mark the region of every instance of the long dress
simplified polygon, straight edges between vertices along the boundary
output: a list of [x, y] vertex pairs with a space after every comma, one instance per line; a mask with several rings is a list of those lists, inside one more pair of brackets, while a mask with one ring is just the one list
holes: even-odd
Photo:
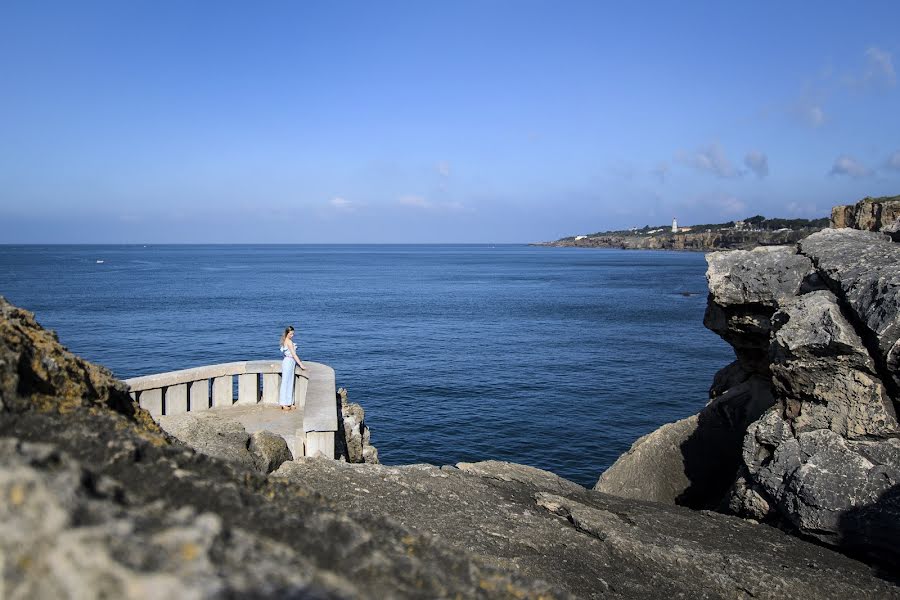
[[279, 399], [279, 404], [283, 406], [289, 406], [293, 404], [294, 372], [295, 363], [289, 346], [283, 345], [280, 349], [283, 355], [282, 368], [282, 375]]

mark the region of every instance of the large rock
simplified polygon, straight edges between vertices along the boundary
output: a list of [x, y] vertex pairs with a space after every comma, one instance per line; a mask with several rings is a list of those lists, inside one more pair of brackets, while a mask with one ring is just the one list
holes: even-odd
[[285, 462], [293, 460], [293, 457], [284, 438], [268, 431], [262, 430], [250, 434], [250, 440], [247, 449], [254, 458], [254, 465], [261, 473], [270, 473], [278, 468]]
[[734, 480], [734, 475], [740, 465], [742, 441], [747, 427], [774, 403], [767, 380], [730, 365], [719, 380], [720, 385], [732, 384], [727, 390], [721, 390], [699, 414], [665, 425], [636, 441], [629, 450], [601, 475], [593, 489], [623, 497], [673, 503], [694, 508], [710, 508], [718, 506]]
[[817, 284], [812, 263], [808, 258], [798, 255], [793, 247], [758, 247], [751, 251], [738, 250], [707, 255], [707, 276], [710, 293], [703, 324], [719, 335], [734, 347], [736, 356], [744, 369], [762, 375], [768, 375], [768, 348], [771, 329], [771, 316], [780, 305], [807, 289], [813, 289]]
[[897, 431], [897, 422], [893, 404], [876, 372], [875, 365], [851, 324], [844, 318], [836, 298], [829, 291], [818, 291], [800, 297], [776, 313], [773, 318], [776, 329], [773, 335], [771, 356], [774, 390], [795, 433], [818, 429], [829, 429], [844, 437], [853, 439], [888, 434]]
[[800, 251], [814, 262], [822, 277], [841, 302], [856, 328], [860, 330], [863, 339], [892, 394], [900, 394], [900, 245], [877, 233], [847, 229], [827, 229], [809, 237], [800, 244]]
[[[800, 241], [799, 247], [725, 253], [708, 256], [709, 301], [704, 323], [734, 347], [737, 360], [717, 374], [710, 389], [711, 403], [699, 415], [665, 426], [639, 440], [600, 479], [596, 488], [622, 496], [698, 506], [686, 500], [688, 491], [705, 488], [704, 504], [812, 537], [896, 572], [900, 567], [900, 554], [897, 549], [900, 497], [897, 406], [900, 391], [900, 246], [879, 232], [829, 228]], [[835, 211], [835, 221], [877, 229], [890, 210], [869, 206]], [[746, 394], [750, 381], [771, 395]], [[731, 481], [716, 503], [716, 492], [722, 490], [723, 472]], [[725, 413], [709, 415], [714, 407], [729, 407]]]
[[285, 464], [274, 474], [367, 516], [388, 516], [416, 531], [426, 533], [462, 553], [475, 550], [497, 569], [513, 569], [525, 577], [543, 580], [578, 597], [663, 598], [728, 598], [737, 597], [784, 598], [874, 597], [878, 594], [899, 595], [900, 590], [884, 582], [856, 578], [858, 563], [765, 526], [714, 513], [621, 498], [587, 490], [555, 476], [499, 462], [460, 464], [459, 469], [426, 465], [392, 467], [305, 459]]
[[832, 228], [851, 228], [872, 231], [882, 231], [889, 228], [900, 220], [900, 195], [891, 197], [866, 198], [853, 205], [834, 206], [832, 210], [831, 223]]
[[378, 459], [377, 449], [371, 445], [371, 433], [365, 422], [365, 412], [360, 404], [348, 402], [348, 394], [345, 388], [339, 388], [338, 395], [340, 400], [343, 436], [339, 436], [339, 456], [351, 463], [363, 463], [378, 464]]
[[200, 411], [159, 417], [160, 426], [168, 433], [192, 448], [209, 456], [235, 463], [247, 469], [257, 469], [257, 458], [249, 449], [251, 438], [242, 424], [228, 417], [221, 411]]
[[900, 440], [892, 438], [875, 441], [851, 441], [829, 429], [808, 430], [795, 435], [790, 424], [773, 409], [762, 419], [751, 426], [745, 439], [744, 460], [748, 475], [732, 490], [731, 507], [758, 519], [775, 519], [789, 523], [805, 534], [882, 564], [900, 565], [900, 551], [896, 543], [900, 536], [900, 504], [897, 492], [900, 488]]

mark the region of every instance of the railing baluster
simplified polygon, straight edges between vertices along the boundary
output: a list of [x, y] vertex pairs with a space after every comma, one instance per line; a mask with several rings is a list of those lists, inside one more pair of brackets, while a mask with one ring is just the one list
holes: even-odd
[[145, 390], [140, 393], [139, 400], [140, 406], [150, 412], [151, 416], [155, 418], [162, 416], [162, 388]]
[[279, 399], [279, 395], [280, 377], [278, 373], [265, 373], [262, 375], [263, 381], [263, 389], [261, 402], [264, 404], [277, 404]]
[[179, 384], [170, 386], [166, 389], [165, 398], [165, 411], [166, 415], [179, 414], [188, 411], [187, 398], [187, 384]]
[[259, 385], [257, 372], [256, 373], [242, 374], [238, 376], [238, 397], [237, 402], [243, 404], [256, 404], [259, 399]]
[[190, 383], [189, 402], [189, 406], [188, 410], [192, 412], [205, 410], [209, 409], [210, 397], [209, 379], [201, 379]]
[[213, 407], [227, 407], [233, 405], [234, 401], [233, 394], [233, 375], [225, 375], [213, 379], [212, 398]]

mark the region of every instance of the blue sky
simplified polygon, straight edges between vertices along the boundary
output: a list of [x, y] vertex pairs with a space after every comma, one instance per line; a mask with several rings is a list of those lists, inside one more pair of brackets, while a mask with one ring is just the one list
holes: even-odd
[[0, 11], [0, 243], [328, 242], [526, 242], [645, 224], [709, 222], [751, 216], [820, 217], [835, 204], [852, 202], [864, 196], [900, 194], [900, 36], [900, 2], [621, 3], [548, 1], [270, 2], [51, 2], [6, 0]]

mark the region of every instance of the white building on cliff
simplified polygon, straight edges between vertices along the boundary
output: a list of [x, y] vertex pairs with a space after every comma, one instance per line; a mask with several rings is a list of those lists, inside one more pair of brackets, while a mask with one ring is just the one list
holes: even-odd
[[672, 233], [678, 233], [678, 227], [676, 218], [673, 217], [672, 226]]

